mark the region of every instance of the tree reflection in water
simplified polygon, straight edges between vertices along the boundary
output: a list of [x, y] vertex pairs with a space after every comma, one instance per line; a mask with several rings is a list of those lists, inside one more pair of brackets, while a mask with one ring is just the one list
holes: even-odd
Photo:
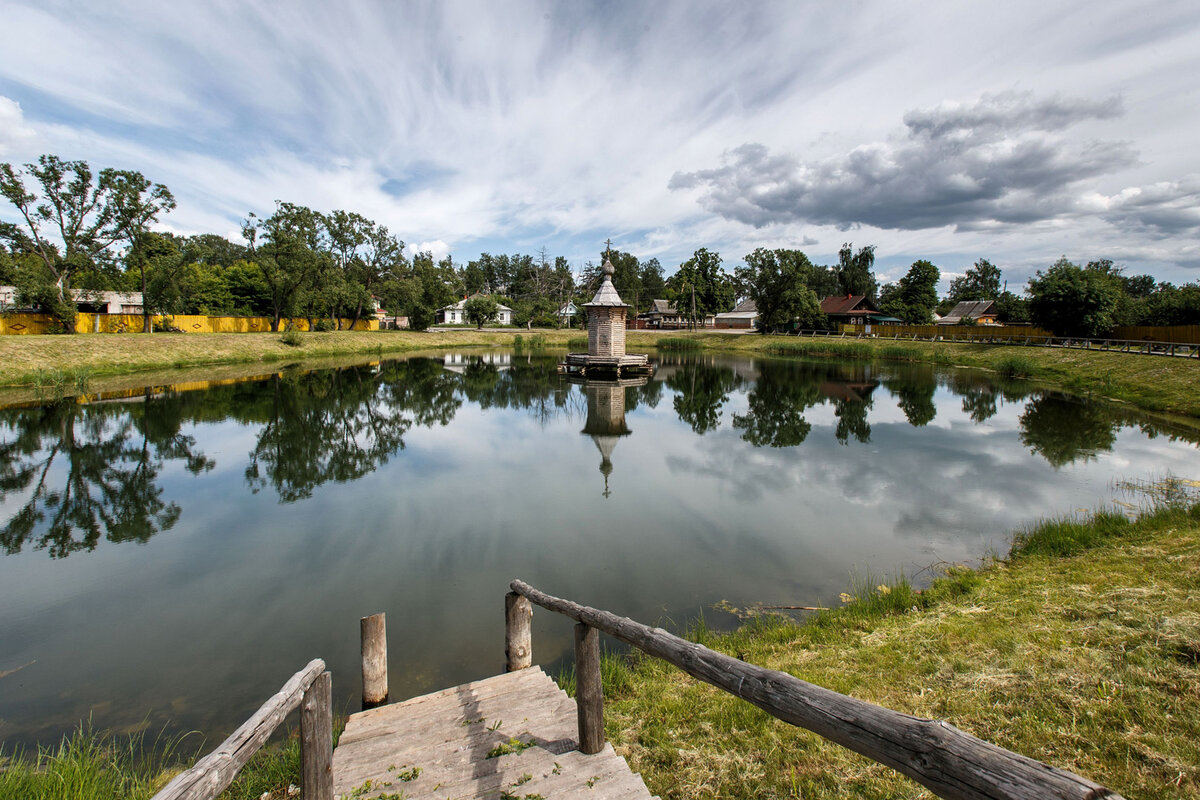
[[[582, 417], [586, 411], [585, 395], [558, 376], [552, 356], [498, 354], [489, 357], [417, 358], [325, 371], [286, 370], [267, 380], [223, 385], [202, 391], [153, 393], [149, 391], [134, 399], [81, 405], [70, 401], [37, 407], [0, 410], [0, 498], [17, 506], [0, 530], [0, 547], [12, 555], [31, 545], [57, 558], [96, 547], [99, 541], [143, 541], [177, 524], [181, 507], [165, 498], [159, 477], [167, 463], [176, 462], [195, 475], [215, 466], [182, 431], [185, 424], [231, 419], [259, 428], [244, 476], [253, 492], [270, 486], [284, 503], [305, 500], [322, 484], [357, 480], [402, 450], [411, 427], [448, 426], [465, 401], [484, 409], [521, 409], [545, 425], [558, 417]], [[796, 447], [813, 431], [805, 412], [819, 405], [832, 405], [837, 442], [871, 442], [870, 412], [881, 380], [912, 426], [927, 426], [938, 414], [935, 397], [939, 384], [962, 399], [962, 415], [979, 425], [996, 416], [998, 401], [1026, 403], [1018, 419], [1020, 442], [1056, 468], [1112, 451], [1120, 428], [1134, 425], [1150, 436], [1196, 437], [1167, 423], [1153, 422], [1120, 407], [1045, 392], [1028, 399], [1027, 383], [991, 380], [975, 373], [893, 365], [775, 360], [731, 361], [704, 357], [664, 360], [659, 377], [625, 389], [626, 410], [657, 406], [668, 387], [677, 418], [700, 436], [719, 429], [733, 392], [746, 392], [746, 412], [732, 415], [731, 425], [755, 447]]]
[[181, 461], [193, 475], [213, 468], [213, 462], [195, 450], [195, 439], [180, 432], [189, 398], [176, 394], [154, 395], [147, 392], [140, 400], [82, 405], [70, 400], [33, 408], [10, 409], [0, 412], [0, 428], [5, 432], [0, 447], [0, 497], [20, 493], [29, 495], [0, 531], [0, 544], [8, 554], [20, 552], [28, 543], [35, 549], [47, 549], [53, 558], [62, 558], [74, 552], [94, 550], [102, 537], [112, 542], [146, 541], [159, 531], [170, 529], [179, 518], [180, 506], [164, 500], [158, 476], [167, 461]]

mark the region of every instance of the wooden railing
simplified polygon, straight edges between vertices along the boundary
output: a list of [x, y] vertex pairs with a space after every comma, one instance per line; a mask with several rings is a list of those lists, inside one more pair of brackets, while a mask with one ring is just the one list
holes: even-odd
[[212, 752], [200, 760], [190, 769], [177, 776], [151, 800], [213, 800], [226, 789], [249, 760], [264, 744], [291, 711], [300, 707], [301, 791], [304, 800], [332, 800], [332, 727], [331, 676], [322, 660], [316, 658], [294, 676], [253, 715]]
[[577, 695], [580, 749], [589, 754], [604, 746], [598, 635], [600, 631], [670, 663], [689, 674], [752, 703], [777, 718], [813, 732], [897, 770], [924, 785], [940, 797], [956, 800], [1027, 800], [1053, 798], [1068, 800], [1122, 800], [1119, 794], [1072, 773], [1017, 754], [977, 738], [941, 721], [919, 718], [843, 695], [783, 673], [752, 665], [624, 617], [554, 597], [516, 580], [506, 598], [506, 650], [509, 671], [531, 665], [530, 602], [575, 620]]
[[820, 337], [825, 336], [837, 338], [906, 341], [935, 341], [1094, 350], [1148, 355], [1169, 356], [1200, 359], [1200, 343], [1141, 339], [1096, 338], [1056, 336], [1050, 334], [1026, 332], [1019, 328], [1004, 328], [990, 329], [986, 326], [924, 326], [930, 330], [906, 330], [897, 326], [876, 325], [869, 334], [863, 330], [844, 330], [839, 332], [820, 330], [798, 330], [794, 335]]

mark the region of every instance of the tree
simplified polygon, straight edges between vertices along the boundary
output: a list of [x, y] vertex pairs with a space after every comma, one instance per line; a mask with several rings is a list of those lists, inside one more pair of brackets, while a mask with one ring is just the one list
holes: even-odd
[[153, 184], [138, 171], [109, 171], [107, 179], [111, 194], [110, 201], [113, 208], [113, 228], [117, 233], [118, 238], [126, 243], [125, 261], [127, 270], [137, 268], [140, 278], [140, 286], [143, 297], [143, 333], [150, 333], [151, 305], [146, 302], [147, 288], [147, 258], [145, 241], [149, 233], [149, 227], [161, 213], [174, 209], [177, 203], [170, 191], [163, 184]]
[[276, 212], [266, 219], [259, 219], [251, 213], [243, 225], [243, 234], [249, 244], [249, 249], [270, 291], [272, 319], [271, 330], [278, 331], [281, 318], [291, 310], [294, 299], [329, 258], [326, 248], [326, 236], [320, 215], [308, 208], [284, 202], [277, 202]]
[[485, 296], [476, 296], [467, 300], [464, 305], [464, 315], [468, 321], [477, 325], [477, 329], [481, 329], [485, 323], [493, 321], [499, 316], [499, 305], [495, 299]]
[[851, 243], [845, 243], [839, 251], [839, 263], [835, 270], [840, 292], [846, 295], [864, 295], [873, 302], [876, 298], [878, 286], [872, 269], [875, 257], [875, 246], [866, 246], [859, 249], [857, 253], [853, 252]]
[[335, 210], [324, 218], [336, 267], [340, 270], [343, 278], [339, 300], [338, 319], [347, 311], [351, 321], [351, 329], [360, 320], [376, 289], [388, 274], [401, 270], [405, 264], [403, 253], [404, 243], [389, 233], [388, 229], [354, 212]]
[[893, 289], [890, 285], [881, 296], [880, 309], [903, 320], [906, 324], [929, 324], [932, 320], [932, 313], [938, 303], [937, 284], [940, 279], [940, 272], [937, 267], [927, 260], [918, 260], [912, 264], [908, 272]]
[[1061, 257], [1047, 272], [1038, 271], [1028, 284], [1030, 318], [1034, 323], [1059, 335], [1092, 337], [1106, 333], [1112, 328], [1120, 292], [1110, 276], [1097, 269], [1082, 269]]
[[805, 284], [805, 268], [812, 266], [805, 254], [796, 250], [770, 250], [759, 248], [745, 256], [747, 267], [737, 269], [736, 276], [746, 295], [754, 301], [759, 315], [759, 329], [761, 333], [791, 328], [797, 325], [802, 328], [822, 327], [825, 319], [815, 292]]
[[1001, 271], [986, 259], [980, 259], [961, 277], [953, 279], [950, 285], [948, 298], [954, 302], [969, 301], [996, 300], [1001, 295]]
[[721, 257], [717, 253], [701, 248], [694, 252], [693, 257], [684, 262], [679, 269], [666, 283], [670, 295], [681, 315], [688, 316], [693, 327], [709, 315], [728, 310], [733, 306], [736, 293], [733, 279], [721, 269]]
[[[64, 324], [66, 332], [74, 332], [74, 305], [70, 293], [73, 276], [85, 270], [94, 269], [103, 252], [121, 237], [119, 209], [114, 201], [120, 182], [118, 171], [105, 168], [95, 180], [90, 166], [84, 161], [64, 161], [53, 155], [42, 155], [37, 164], [25, 164], [23, 170], [15, 170], [10, 163], [0, 163], [0, 193], [17, 208], [24, 225], [0, 224], [0, 237], [6, 240], [16, 249], [37, 255], [57, 296], [53, 313], [63, 318], [70, 317], [70, 324]], [[40, 185], [41, 195], [29, 191], [24, 184], [26, 175]]]

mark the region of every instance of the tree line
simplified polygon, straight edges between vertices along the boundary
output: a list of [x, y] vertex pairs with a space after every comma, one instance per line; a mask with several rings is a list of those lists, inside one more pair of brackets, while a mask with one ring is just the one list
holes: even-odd
[[[413, 329], [432, 325], [437, 311], [460, 298], [480, 293], [512, 307], [515, 325], [561, 325], [560, 311], [570, 300], [582, 305], [600, 285], [602, 261], [612, 261], [614, 285], [634, 316], [650, 309], [655, 299], [665, 299], [696, 325], [712, 314], [731, 310], [740, 298], [755, 301], [762, 331], [828, 326], [819, 299], [834, 295], [862, 295], [905, 324], [926, 324], [961, 300], [993, 300], [1001, 322], [1031, 322], [1063, 335], [1102, 335], [1118, 325], [1200, 325], [1200, 284], [1173, 285], [1146, 275], [1128, 276], [1109, 259], [1091, 261], [1081, 268], [1063, 258], [1030, 280], [1021, 295], [1008, 290], [999, 268], [983, 258], [952, 282], [945, 298], [938, 295], [940, 269], [928, 260], [916, 260], [900, 280], [880, 286], [874, 272], [875, 246], [842, 245], [835, 265], [815, 265], [800, 249], [754, 249], [730, 272], [717, 252], [701, 247], [668, 278], [660, 261], [610, 249], [576, 275], [566, 258], [541, 249], [537, 254], [484, 254], [464, 265], [423, 251], [407, 257], [404, 242], [382, 225], [348, 209], [324, 213], [295, 203], [279, 202], [269, 216], [246, 215], [239, 243], [214, 234], [183, 236], [150, 230], [177, 205], [169, 189], [135, 171], [104, 169], [96, 174], [87, 162], [42, 155], [35, 164], [0, 164], [0, 193], [18, 211], [18, 223], [0, 223], [0, 284], [16, 285], [18, 303], [53, 315], [64, 331], [73, 331], [78, 293], [107, 290], [143, 293], [143, 317], [180, 314], [268, 316], [275, 331], [284, 318], [305, 317], [316, 330], [350, 326], [372, 313], [375, 301], [391, 314], [408, 317]], [[470, 310], [478, 323], [494, 317], [496, 306], [491, 300], [475, 303]]]

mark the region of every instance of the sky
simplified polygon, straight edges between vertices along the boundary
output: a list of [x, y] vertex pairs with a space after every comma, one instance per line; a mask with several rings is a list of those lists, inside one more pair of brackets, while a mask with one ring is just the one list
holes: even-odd
[[179, 204], [159, 226], [182, 234], [217, 233], [236, 240], [246, 214], [270, 215], [276, 201], [359, 212], [387, 227], [410, 247], [465, 262], [484, 252], [563, 254], [577, 270], [600, 257], [605, 241], [642, 259], [657, 257], [669, 275], [700, 246], [718, 251], [730, 270], [756, 247], [803, 249], [814, 263], [835, 263], [841, 244], [875, 245], [880, 282], [899, 279], [915, 259], [928, 258], [942, 270], [943, 287], [982, 257], [1001, 267], [1011, 289], [1064, 255], [1078, 264], [1102, 258], [1176, 284], [1200, 279], [1200, 3], [1188, 2], [778, 2], [404, 2], [213, 0], [75, 2], [0, 0], [0, 161], [23, 164], [46, 153], [139, 172], [171, 189]]

